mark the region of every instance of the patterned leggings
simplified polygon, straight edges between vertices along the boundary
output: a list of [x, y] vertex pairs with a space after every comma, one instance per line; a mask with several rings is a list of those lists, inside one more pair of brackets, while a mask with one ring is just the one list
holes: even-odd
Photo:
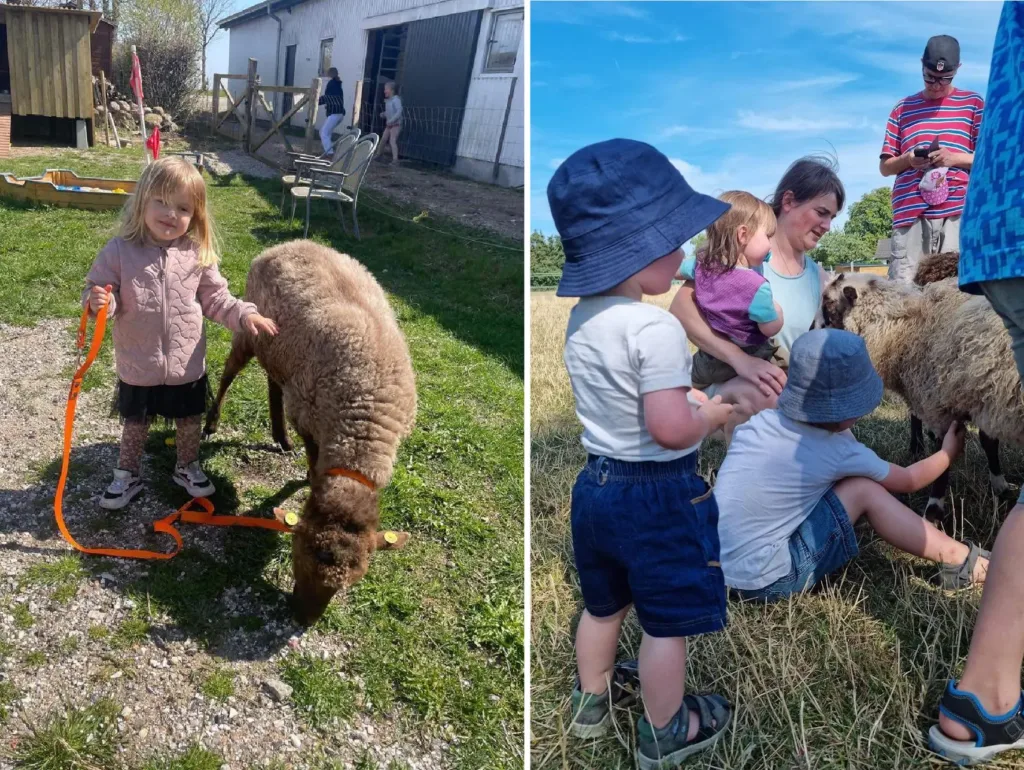
[[[140, 473], [142, 457], [151, 421], [147, 418], [125, 418], [118, 467], [124, 470], [128, 470], [137, 475]], [[185, 465], [198, 460], [201, 435], [201, 426], [202, 415], [175, 419], [177, 460], [178, 465]]]

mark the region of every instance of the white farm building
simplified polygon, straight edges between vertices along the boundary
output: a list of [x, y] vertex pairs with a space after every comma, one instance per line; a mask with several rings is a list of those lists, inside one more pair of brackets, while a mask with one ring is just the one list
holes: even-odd
[[[223, 19], [219, 25], [229, 31], [229, 72], [245, 75], [249, 58], [256, 59], [261, 84], [308, 86], [315, 77], [325, 77], [328, 67], [337, 67], [343, 83], [346, 113], [342, 126], [357, 125], [365, 132], [383, 132], [383, 84], [394, 80], [403, 105], [403, 125], [398, 144], [401, 158], [442, 166], [467, 177], [508, 186], [522, 186], [524, 179], [524, 0], [270, 0]], [[273, 108], [278, 119], [290, 108], [293, 96], [274, 92]], [[305, 129], [305, 110], [300, 110], [290, 121], [295, 128]], [[232, 79], [230, 87], [236, 96], [244, 87], [244, 81]], [[316, 126], [323, 124], [324, 111], [318, 111]], [[271, 117], [260, 108], [261, 118]]]

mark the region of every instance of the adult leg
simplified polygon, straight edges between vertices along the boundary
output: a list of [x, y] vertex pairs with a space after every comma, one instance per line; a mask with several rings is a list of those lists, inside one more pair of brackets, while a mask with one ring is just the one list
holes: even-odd
[[[878, 483], [863, 477], [851, 477], [837, 483], [834, 490], [854, 523], [862, 516], [866, 516], [872, 527], [883, 540], [908, 553], [942, 564], [961, 564], [966, 560], [970, 550], [968, 546], [952, 538], [902, 504]], [[978, 582], [984, 582], [987, 563], [984, 559], [978, 559], [973, 577]]]
[[923, 217], [919, 217], [911, 226], [893, 229], [891, 245], [891, 257], [888, 269], [888, 278], [895, 281], [899, 281], [909, 285], [913, 283], [913, 279], [925, 246], [924, 241], [926, 234], [925, 230], [926, 226]]
[[940, 220], [942, 224], [941, 229], [938, 234], [938, 244], [935, 250], [936, 253], [941, 252], [955, 251], [959, 252], [959, 242], [961, 215], [960, 215], [943, 220]]
[[[989, 578], [986, 582], [963, 675], [956, 688], [974, 694], [989, 714], [1004, 714], [1017, 705], [1021, 695], [1020, 679], [1024, 650], [1024, 572], [1018, 567], [1024, 556], [1024, 490], [1003, 524], [993, 547]], [[1003, 321], [1011, 337], [1014, 355], [1018, 371], [1024, 375], [1024, 278], [981, 283], [982, 289]], [[968, 740], [974, 736], [963, 725], [940, 713], [939, 726], [943, 733], [956, 740]]]

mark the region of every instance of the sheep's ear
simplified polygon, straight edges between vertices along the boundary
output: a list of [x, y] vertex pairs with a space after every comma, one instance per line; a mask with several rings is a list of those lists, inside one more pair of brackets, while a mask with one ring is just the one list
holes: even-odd
[[847, 301], [852, 305], [855, 301], [857, 297], [857, 292], [854, 286], [847, 286], [843, 288], [843, 295]]
[[833, 280], [833, 285], [837, 285], [843, 281], [845, 277], [845, 273], [839, 272]]

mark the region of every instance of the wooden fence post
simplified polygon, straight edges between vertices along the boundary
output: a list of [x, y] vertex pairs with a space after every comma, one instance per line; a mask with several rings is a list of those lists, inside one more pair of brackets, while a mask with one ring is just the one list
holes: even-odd
[[221, 75], [214, 73], [212, 101], [214, 122], [219, 115], [221, 83]]
[[102, 104], [104, 111], [104, 125], [105, 143], [109, 148], [109, 137], [108, 116], [109, 112], [107, 98], [107, 91], [105, 75], [104, 71], [101, 68], [100, 75], [101, 105]]
[[350, 123], [351, 126], [358, 127], [361, 119], [362, 94], [364, 81], [361, 79], [356, 81], [352, 115]]
[[509, 116], [517, 83], [517, 76], [512, 76], [507, 103], [502, 125], [492, 173], [492, 179], [496, 182], [499, 176], [500, 160], [503, 148]]
[[308, 154], [312, 154], [314, 130], [314, 126], [318, 109], [318, 103], [320, 94], [321, 82], [320, 77], [315, 77], [312, 82], [309, 94], [308, 115], [305, 135], [304, 152]]
[[246, 151], [252, 153], [255, 142], [256, 125], [260, 96], [260, 76], [256, 75], [250, 92], [251, 98], [249, 103], [248, 124], [246, 143]]
[[249, 58], [248, 63], [246, 101], [246, 106], [245, 121], [243, 127], [243, 139], [246, 152], [249, 148], [251, 143], [251, 128], [254, 118], [254, 101], [256, 80], [257, 60], [253, 58]]

